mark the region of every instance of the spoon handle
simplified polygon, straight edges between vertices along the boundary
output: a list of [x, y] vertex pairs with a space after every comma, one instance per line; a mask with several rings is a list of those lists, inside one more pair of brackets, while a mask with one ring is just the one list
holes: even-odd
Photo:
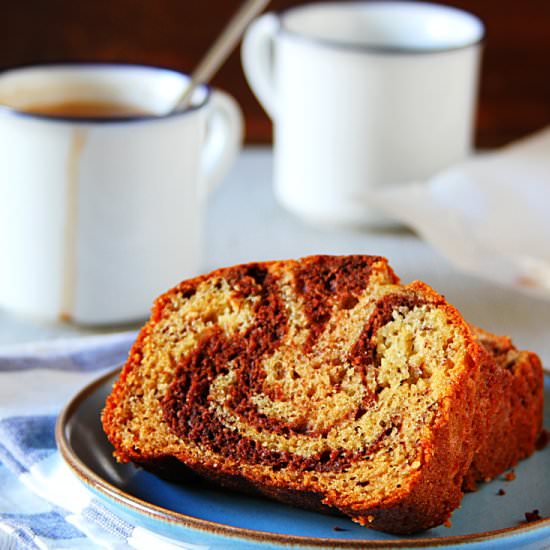
[[247, 0], [235, 14], [218, 37], [191, 75], [190, 83], [177, 101], [173, 109], [173, 111], [186, 107], [196, 86], [202, 83], [208, 82], [217, 71], [229, 55], [239, 40], [245, 28], [268, 4], [270, 0]]

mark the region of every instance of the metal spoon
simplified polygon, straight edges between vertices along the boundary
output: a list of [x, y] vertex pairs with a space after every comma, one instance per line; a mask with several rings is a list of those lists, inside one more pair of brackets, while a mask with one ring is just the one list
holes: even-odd
[[247, 0], [235, 14], [229, 22], [193, 72], [188, 86], [178, 99], [170, 112], [176, 111], [185, 107], [189, 104], [192, 94], [198, 85], [208, 82], [221, 66], [238, 42], [247, 25], [267, 6], [270, 0]]

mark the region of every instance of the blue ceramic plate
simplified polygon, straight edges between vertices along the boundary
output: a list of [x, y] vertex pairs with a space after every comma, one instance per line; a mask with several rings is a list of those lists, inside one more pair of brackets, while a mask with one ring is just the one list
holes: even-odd
[[[516, 477], [515, 481], [505, 481], [502, 477], [482, 486], [477, 492], [465, 495], [461, 508], [454, 512], [451, 528], [439, 527], [412, 537], [399, 537], [369, 530], [343, 518], [323, 515], [294, 508], [274, 502], [209, 487], [198, 481], [176, 484], [168, 482], [131, 465], [119, 465], [112, 457], [112, 448], [102, 431], [100, 413], [113, 382], [118, 374], [118, 369], [87, 387], [74, 398], [59, 417], [56, 435], [61, 454], [69, 466], [87, 487], [99, 497], [107, 507], [131, 522], [166, 536], [212, 549], [247, 548], [279, 549], [284, 548], [415, 548], [422, 547], [469, 548], [550, 548], [550, 445], [515, 467]], [[545, 425], [550, 426], [550, 382], [547, 376], [545, 383]], [[529, 523], [525, 523], [525, 513], [537, 509], [543, 519]], [[502, 488], [506, 495], [497, 494]]]

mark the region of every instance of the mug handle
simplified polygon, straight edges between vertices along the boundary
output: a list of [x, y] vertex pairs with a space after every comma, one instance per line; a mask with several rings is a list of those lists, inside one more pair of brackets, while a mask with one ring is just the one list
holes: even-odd
[[211, 90], [209, 101], [209, 110], [207, 116], [207, 126], [201, 161], [203, 185], [201, 187], [201, 195], [203, 199], [217, 187], [228, 171], [241, 149], [244, 133], [244, 126], [242, 113], [236, 101], [229, 95], [218, 90]]
[[243, 38], [241, 53], [241, 59], [245, 75], [252, 90], [269, 116], [273, 119], [276, 113], [276, 101], [274, 79], [274, 38], [280, 26], [280, 19], [275, 13], [266, 13], [255, 20], [248, 28]]

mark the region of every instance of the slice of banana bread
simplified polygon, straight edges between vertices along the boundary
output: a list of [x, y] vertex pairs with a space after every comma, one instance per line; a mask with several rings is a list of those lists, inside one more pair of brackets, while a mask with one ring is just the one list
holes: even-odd
[[[519, 393], [515, 382], [502, 385], [510, 369], [501, 360], [500, 346], [491, 335], [473, 331], [454, 308], [424, 283], [416, 282], [403, 287], [384, 258], [368, 256], [313, 256], [302, 260], [258, 263], [227, 268], [182, 283], [156, 300], [151, 319], [142, 330], [103, 411], [103, 426], [119, 460], [135, 462], [165, 473], [181, 462], [199, 474], [228, 487], [260, 493], [282, 501], [322, 511], [333, 508], [370, 527], [396, 533], [411, 533], [443, 523], [459, 504], [463, 490], [479, 479], [490, 478], [531, 452], [540, 424], [542, 385], [537, 377], [531, 392]], [[492, 464], [491, 456], [499, 432], [522, 430], [528, 425], [528, 435], [515, 434], [511, 439], [516, 447]], [[510, 409], [517, 399], [529, 401], [519, 414]], [[497, 432], [491, 432], [494, 418], [504, 410]], [[541, 366], [534, 361], [521, 363], [536, 371]]]
[[537, 441], [542, 429], [543, 415], [543, 374], [541, 362], [537, 355], [528, 351], [520, 351], [515, 348], [509, 338], [492, 334], [477, 327], [472, 327], [475, 336], [486, 352], [486, 358], [483, 363], [480, 393], [481, 408], [487, 410], [486, 414], [478, 416], [479, 445], [464, 483], [464, 489], [474, 490], [477, 482], [490, 480], [534, 452]]

